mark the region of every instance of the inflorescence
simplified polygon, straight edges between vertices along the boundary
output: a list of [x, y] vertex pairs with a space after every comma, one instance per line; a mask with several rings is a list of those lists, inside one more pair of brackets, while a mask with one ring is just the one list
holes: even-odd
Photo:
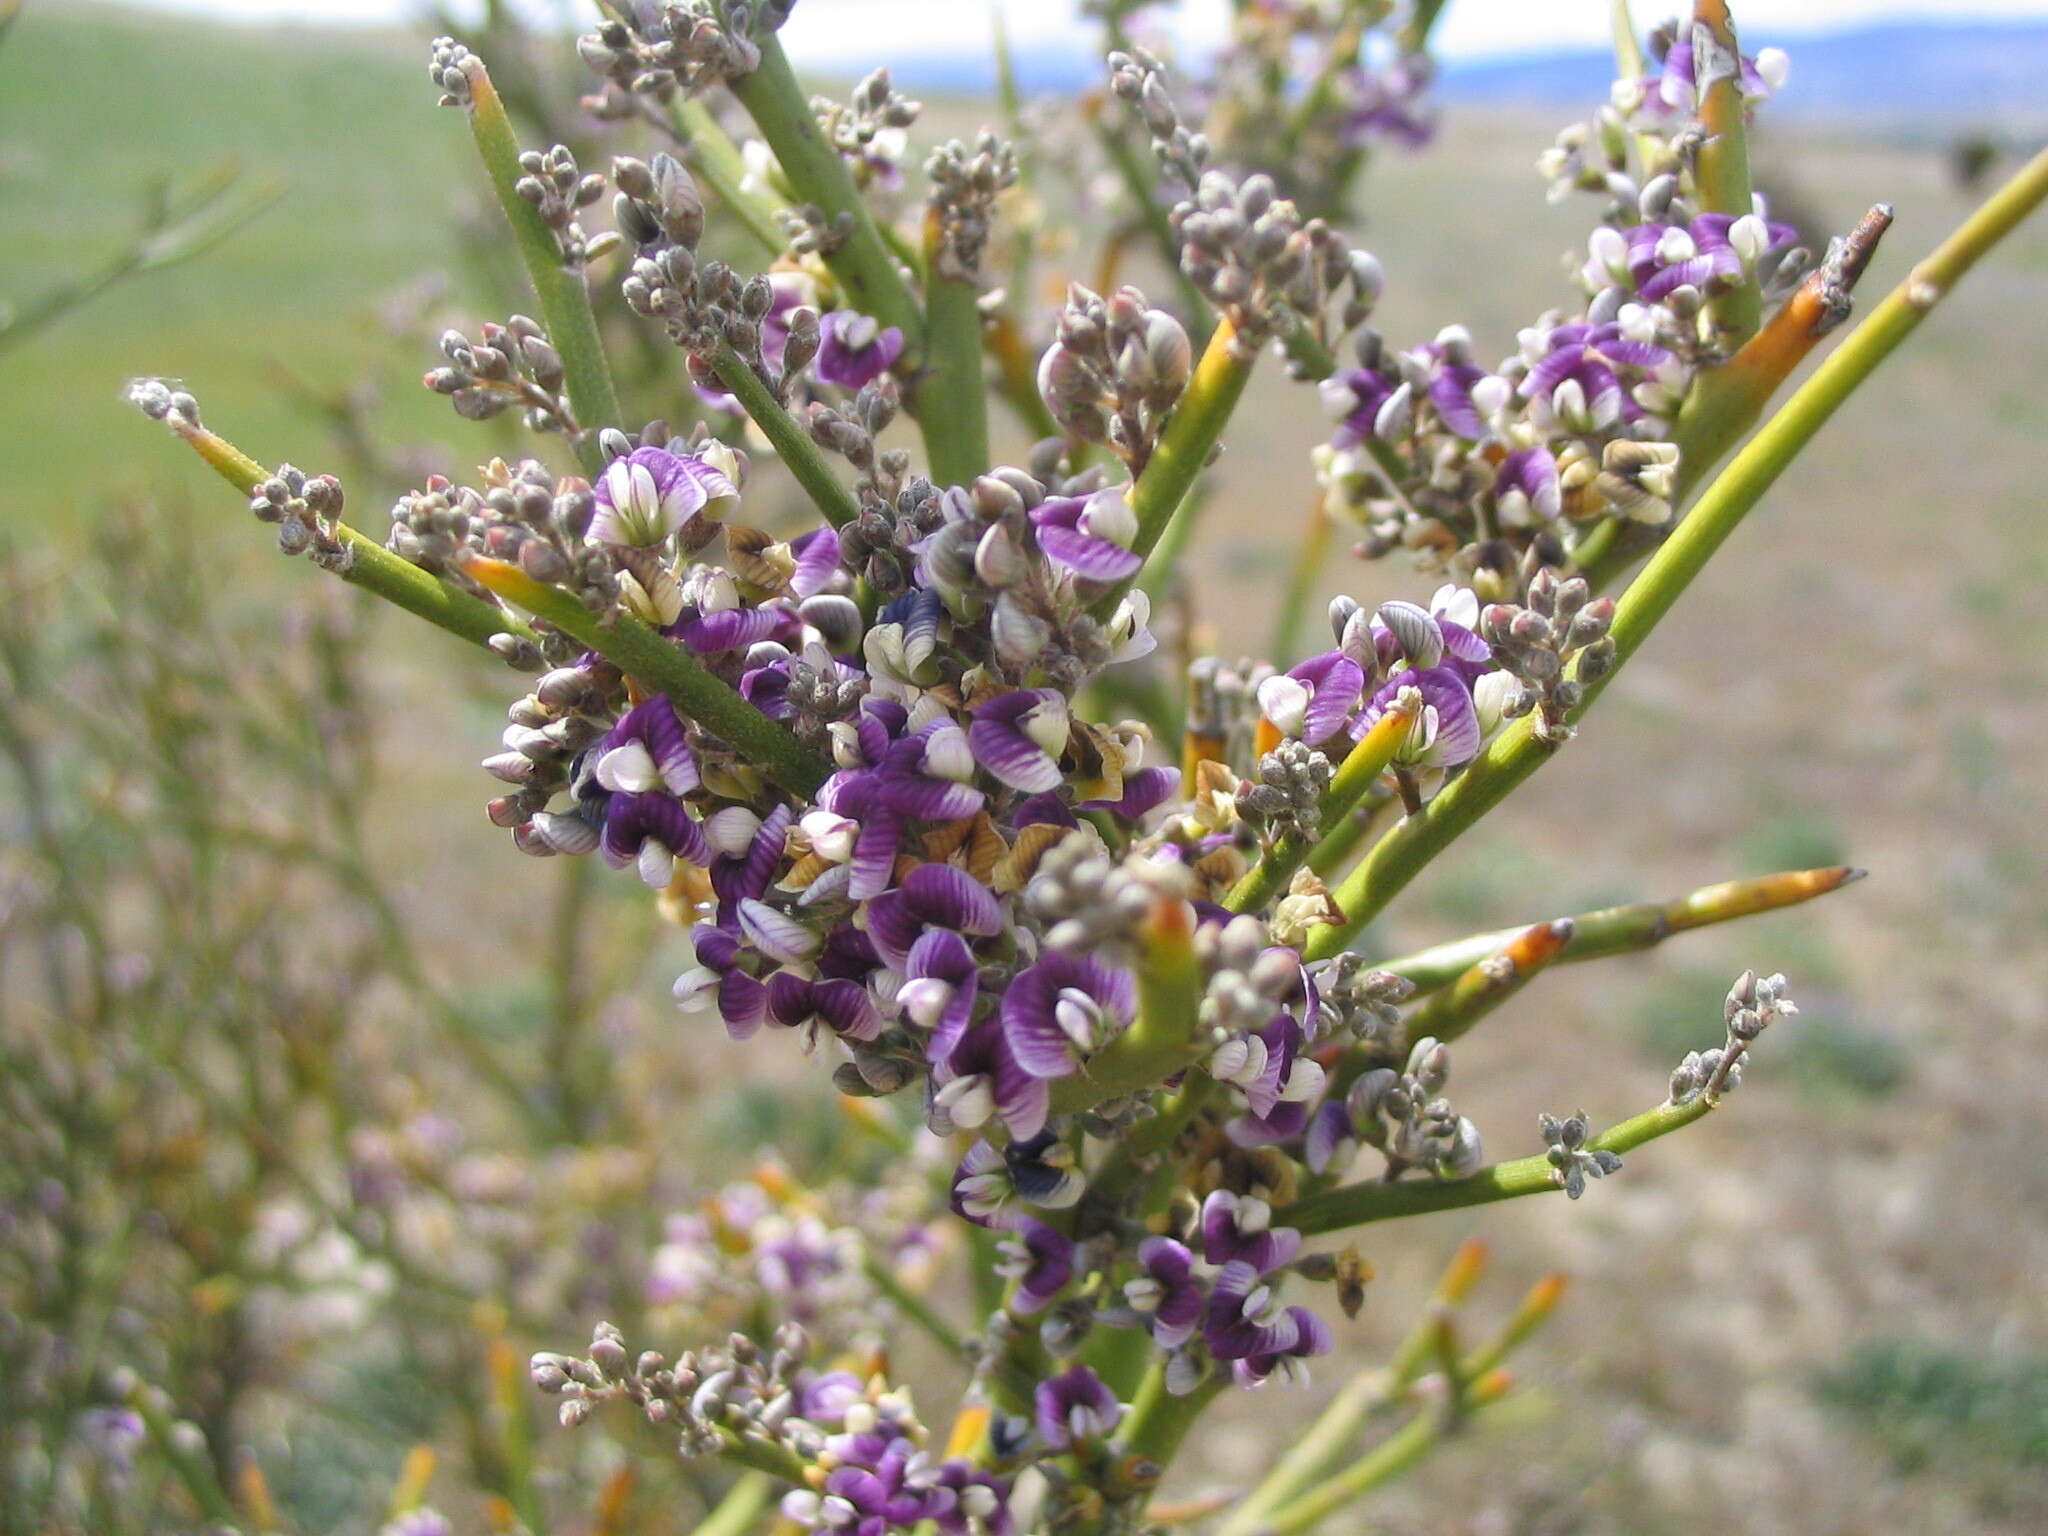
[[[530, 317], [446, 337], [429, 385], [474, 419], [512, 408], [577, 445], [582, 473], [494, 460], [473, 485], [435, 478], [392, 508], [388, 551], [503, 618], [493, 646], [532, 674], [485, 769], [501, 785], [487, 813], [529, 855], [597, 858], [646, 882], [695, 951], [673, 994], [738, 1040], [783, 1031], [828, 1059], [842, 1095], [915, 1100], [923, 1127], [957, 1144], [943, 1200], [998, 1248], [1006, 1301], [962, 1348], [995, 1408], [984, 1440], [938, 1455], [906, 1394], [873, 1370], [841, 1368], [885, 1306], [853, 1229], [729, 1193], [713, 1231], [683, 1222], [657, 1265], [672, 1298], [760, 1284], [782, 1327], [669, 1359], [600, 1328], [585, 1356], [537, 1356], [533, 1376], [575, 1424], [607, 1400], [629, 1401], [694, 1454], [727, 1454], [795, 1481], [782, 1512], [808, 1528], [1004, 1532], [1018, 1472], [1057, 1463], [1060, 1488], [1102, 1471], [1131, 1410], [1088, 1344], [1099, 1328], [1138, 1335], [1169, 1397], [1299, 1375], [1334, 1339], [1316, 1307], [1281, 1298], [1327, 1284], [1355, 1311], [1361, 1266], [1307, 1253], [1287, 1207], [1340, 1184], [1369, 1149], [1381, 1184], [1458, 1183], [1483, 1171], [1481, 1130], [1449, 1101], [1450, 1031], [1414, 1029], [1413, 981], [1348, 954], [1312, 960], [1312, 936], [1347, 921], [1320, 850], [1383, 808], [1414, 817], [1518, 719], [1554, 747], [1615, 661], [1615, 606], [1577, 566], [1588, 539], [1674, 517], [1685, 402], [1731, 349], [1719, 301], [1745, 284], [1776, 302], [1803, 270], [1795, 232], [1754, 208], [1707, 207], [1696, 48], [1664, 36], [1653, 69], [1543, 158], [1553, 189], [1601, 200], [1571, 303], [1539, 318], [1493, 367], [1461, 326], [1399, 351], [1368, 324], [1386, 277], [1289, 186], [1238, 165], [1180, 112], [1159, 59], [1134, 45], [1110, 55], [1112, 98], [1148, 135], [1167, 180], [1173, 256], [1217, 318], [1217, 368], [1241, 370], [1272, 346], [1311, 379], [1335, 428], [1314, 459], [1328, 508], [1360, 523], [1368, 556], [1405, 548], [1442, 583], [1428, 603], [1336, 601], [1325, 646], [1281, 665], [1198, 661], [1185, 679], [1185, 740], [1163, 745], [1142, 722], [1092, 719], [1088, 689], [1156, 649], [1149, 597], [1134, 584], [1159, 536], [1155, 486], [1215, 446], [1173, 436], [1206, 402], [1190, 325], [1131, 286], [1072, 287], [1038, 347], [1034, 400], [1056, 431], [1023, 460], [947, 481], [882, 437], [918, 400], [923, 335], [851, 302], [855, 211], [805, 203], [784, 222], [794, 245], [759, 274], [707, 254], [699, 181], [676, 155], [616, 159], [602, 181], [559, 149], [520, 159], [517, 193], [553, 234], [564, 270], [606, 269], [575, 220], [611, 186], [624, 302], [686, 353], [703, 421], [688, 431], [583, 418], [558, 341]], [[607, 118], [643, 117], [758, 72], [783, 7], [677, 0], [631, 9], [581, 41]], [[929, 281], [976, 283], [1020, 165], [1014, 147], [990, 134], [927, 161]], [[856, 187], [887, 193], [915, 110], [880, 74], [804, 123]], [[1426, 136], [1426, 61], [1406, 47], [1372, 73], [1339, 50], [1328, 83], [1341, 139]], [[283, 466], [251, 492], [284, 549], [342, 565], [339, 485]], [[1729, 998], [1726, 1043], [1679, 1066], [1669, 1105], [1717, 1099], [1784, 1000], [1782, 979], [1749, 976]], [[1580, 1117], [1542, 1120], [1545, 1155], [1569, 1195], [1621, 1166]], [[781, 524], [754, 485], [762, 437], [820, 504], [815, 526]], [[443, 39], [432, 71], [449, 104], [475, 110], [479, 63]], [[136, 401], [189, 437], [202, 434], [191, 396], [147, 383]], [[1740, 61], [1745, 107], [1784, 80], [1780, 58]]]

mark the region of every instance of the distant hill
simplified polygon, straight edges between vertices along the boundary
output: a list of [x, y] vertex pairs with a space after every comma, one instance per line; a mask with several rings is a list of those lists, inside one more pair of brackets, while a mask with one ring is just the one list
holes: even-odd
[[[1995, 128], [2014, 135], [2048, 123], [2048, 24], [1917, 22], [1876, 25], [1781, 40], [1793, 57], [1792, 79], [1777, 108], [1789, 116], [1870, 117]], [[1612, 72], [1612, 55], [1603, 49], [1583, 49], [1542, 56], [1452, 61], [1445, 68], [1442, 88], [1450, 101], [1581, 109], [1605, 98]], [[976, 96], [994, 89], [993, 65], [985, 55], [917, 55], [892, 44], [890, 69], [900, 85], [929, 93]], [[1101, 70], [1081, 35], [1071, 44], [1040, 43], [1017, 49], [1017, 71], [1026, 91], [1067, 92], [1097, 83]]]
[[[1792, 60], [1792, 75], [1773, 110], [1797, 116], [1914, 118], [2015, 129], [2048, 121], [2048, 24], [1910, 22], [1878, 25], [1782, 41]], [[1605, 50], [1581, 50], [1547, 56], [1453, 62], [1444, 69], [1444, 91], [1449, 98], [1563, 106], [1602, 98], [1612, 74], [1612, 57]]]

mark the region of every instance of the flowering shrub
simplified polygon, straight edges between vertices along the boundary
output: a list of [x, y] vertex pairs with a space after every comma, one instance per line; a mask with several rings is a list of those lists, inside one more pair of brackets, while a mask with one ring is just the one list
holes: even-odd
[[[1529, 1154], [1490, 1163], [1480, 1128], [1448, 1099], [1453, 1043], [1541, 971], [1836, 890], [1855, 870], [1804, 870], [1369, 961], [1361, 935], [1428, 862], [1571, 742], [1578, 721], [1777, 473], [1964, 270], [2048, 190], [2041, 161], [1937, 251], [1717, 473], [1794, 367], [1842, 321], [1889, 212], [1812, 251], [1751, 192], [1745, 125], [1786, 76], [1781, 55], [1742, 55], [1722, 3], [1642, 45], [1625, 27], [1613, 100], [1541, 157], [1554, 197], [1583, 197], [1593, 226], [1564, 295], [1494, 366], [1461, 326], [1402, 351], [1370, 325], [1388, 275], [1331, 224], [1366, 142], [1425, 137], [1426, 36], [1439, 8], [1248, 6], [1197, 120], [1114, 6], [1103, 146], [1176, 276], [1176, 309], [1127, 285], [1073, 286], [1051, 316], [1017, 310], [1037, 249], [1004, 242], [1033, 160], [994, 132], [933, 150], [917, 232], [905, 230], [905, 144], [918, 107], [873, 76], [844, 104], [805, 98], [779, 45], [788, 4], [678, 0], [616, 9], [578, 44], [602, 119], [653, 125], [671, 148], [587, 174], [564, 146], [523, 152], [482, 60], [449, 38], [433, 45], [432, 82], [468, 123], [528, 270], [541, 313], [446, 336], [426, 384], [471, 419], [517, 411], [551, 458], [493, 459], [470, 485], [436, 477], [398, 501], [382, 541], [348, 524], [337, 479], [254, 464], [206, 426], [190, 393], [152, 379], [132, 395], [244, 491], [281, 546], [498, 655], [529, 679], [491, 756], [488, 819], [537, 859], [595, 857], [643, 882], [694, 950], [674, 998], [736, 1042], [788, 1032], [905, 1157], [888, 1184], [840, 1201], [756, 1183], [671, 1226], [653, 1261], [655, 1314], [685, 1345], [656, 1352], [601, 1322], [586, 1352], [537, 1355], [531, 1374], [572, 1426], [623, 1400], [696, 1456], [745, 1468], [713, 1520], [737, 1531], [768, 1517], [835, 1532], [1138, 1529], [1191, 1424], [1218, 1395], [1307, 1381], [1363, 1295], [1364, 1257], [1309, 1242], [1381, 1221], [1560, 1189], [1575, 1201], [1637, 1148], [1714, 1110], [1765, 1028], [1794, 1012], [1782, 976], [1745, 973], [1657, 1106], [1598, 1133], [1579, 1113], [1491, 1132]], [[1189, 532], [1192, 502], [1252, 371], [1271, 353], [1331, 419], [1311, 467], [1325, 516], [1356, 523], [1365, 557], [1404, 552], [1441, 583], [1430, 603], [1336, 601], [1321, 647], [1250, 666], [1164, 664], [1187, 641], [1152, 604]], [[1367, 1394], [1349, 1393], [1219, 1521], [1228, 1533], [1304, 1531], [1340, 1511], [1511, 1387], [1502, 1363], [1557, 1300], [1546, 1283], [1495, 1341], [1461, 1353], [1429, 1321]], [[623, 417], [590, 289], [604, 283], [687, 360], [686, 427]], [[876, 1345], [900, 1317], [971, 1369], [941, 1441]], [[963, 1229], [977, 1320], [957, 1330], [929, 1300], [934, 1227]], [[1410, 1424], [1363, 1461], [1350, 1455], [1374, 1406], [1414, 1401]], [[1018, 464], [991, 453], [990, 402], [1003, 403], [1037, 439]], [[764, 272], [744, 273], [711, 234], [705, 188]], [[801, 526], [771, 512], [777, 474], [809, 503]], [[1251, 166], [1277, 120], [1290, 180]], [[726, 128], [728, 98], [759, 136], [742, 147]], [[609, 194], [611, 229], [582, 224]], [[1296, 32], [1316, 64], [1291, 74]]]

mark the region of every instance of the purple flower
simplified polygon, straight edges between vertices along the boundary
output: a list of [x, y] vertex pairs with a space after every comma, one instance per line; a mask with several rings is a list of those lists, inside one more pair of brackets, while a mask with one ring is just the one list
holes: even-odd
[[[801, 1525], [826, 1527], [845, 1536], [883, 1536], [891, 1530], [906, 1530], [952, 1504], [952, 1491], [933, 1487], [923, 1475], [924, 1454], [912, 1440], [900, 1434], [889, 1437], [878, 1454], [860, 1455], [866, 1445], [851, 1446], [857, 1458], [847, 1457], [827, 1475], [821, 1493], [801, 1489], [785, 1496], [781, 1507], [784, 1514]], [[833, 1449], [839, 1455], [839, 1442], [883, 1438], [878, 1436], [836, 1436]]]
[[[967, 1029], [943, 1066], [934, 1069], [934, 1103], [957, 1127], [976, 1129], [992, 1114], [1002, 1121], [1014, 1137], [1026, 1142], [1042, 1133], [1050, 1112], [1050, 1090], [1046, 1081], [1026, 1071], [1016, 1058], [1001, 1027], [992, 1020]], [[1013, 1141], [1008, 1152], [1014, 1154], [1020, 1141]], [[1013, 1162], [1009, 1170], [1014, 1179], [1018, 1171]], [[1019, 1184], [1017, 1192], [1031, 1198]]]
[[1029, 514], [1041, 549], [1049, 560], [1088, 581], [1115, 583], [1136, 574], [1144, 560], [1131, 546], [1139, 534], [1138, 525], [1120, 486], [1099, 490], [1086, 497], [1057, 497], [1048, 499]]
[[1107, 1438], [1118, 1427], [1125, 1409], [1110, 1389], [1088, 1367], [1078, 1365], [1038, 1385], [1034, 1397], [1036, 1424], [1040, 1438], [1049, 1449], [1059, 1452], [1070, 1450], [1078, 1445]]
[[1016, 975], [1004, 996], [1001, 1009], [1002, 1029], [1017, 1063], [1035, 1077], [1050, 1079], [1073, 1075], [1085, 1058], [1130, 1024], [1135, 1012], [1135, 980], [1130, 972], [1087, 956], [1077, 957], [1049, 949], [1037, 963]]
[[1481, 382], [1490, 376], [1487, 370], [1473, 363], [1471, 338], [1463, 327], [1453, 326], [1442, 331], [1434, 342], [1414, 348], [1410, 355], [1429, 370], [1427, 390], [1430, 401], [1444, 425], [1459, 436], [1474, 441], [1485, 438], [1488, 428], [1474, 393]]
[[710, 864], [711, 885], [720, 902], [718, 922], [729, 928], [737, 925], [736, 904], [747, 899], [758, 901], [765, 897], [777, 866], [781, 863], [793, 814], [789, 806], [778, 806], [762, 820], [746, 850], [737, 854], [720, 854]]
[[1501, 463], [1494, 485], [1495, 502], [1502, 521], [1510, 526], [1527, 527], [1537, 520], [1552, 521], [1561, 514], [1561, 493], [1558, 463], [1548, 447], [1538, 445], [1511, 452]]
[[1000, 1272], [1018, 1283], [1011, 1310], [1026, 1317], [1043, 1309], [1072, 1280], [1075, 1245], [1073, 1240], [1043, 1222], [1027, 1217], [1014, 1229], [1015, 1234], [1003, 1243]]
[[1292, 1346], [1299, 1338], [1299, 1325], [1288, 1313], [1274, 1308], [1272, 1288], [1266, 1284], [1256, 1266], [1241, 1259], [1225, 1264], [1213, 1282], [1203, 1322], [1203, 1339], [1215, 1359], [1233, 1361], [1259, 1355], [1274, 1355]]
[[1340, 1175], [1347, 1170], [1357, 1153], [1359, 1145], [1357, 1127], [1346, 1105], [1340, 1100], [1330, 1100], [1318, 1108], [1308, 1126], [1304, 1144], [1304, 1157], [1311, 1171], [1318, 1174], [1334, 1172]]
[[1402, 665], [1424, 670], [1443, 666], [1469, 681], [1491, 666], [1491, 648], [1477, 632], [1481, 609], [1476, 594], [1455, 584], [1444, 584], [1432, 596], [1428, 609], [1397, 599], [1382, 604], [1370, 628], [1375, 656], [1381, 669], [1391, 671]]
[[1310, 1123], [1310, 1105], [1305, 1101], [1281, 1099], [1263, 1113], [1250, 1113], [1236, 1117], [1225, 1126], [1225, 1133], [1234, 1145], [1245, 1148], [1283, 1145], [1294, 1141], [1302, 1135]]
[[788, 582], [790, 591], [799, 600], [819, 593], [840, 567], [841, 553], [837, 531], [828, 525], [791, 539], [787, 545], [796, 563]]
[[1155, 1235], [1140, 1242], [1136, 1256], [1141, 1275], [1125, 1284], [1125, 1298], [1136, 1311], [1147, 1317], [1154, 1342], [1163, 1350], [1176, 1350], [1191, 1337], [1201, 1317], [1205, 1300], [1204, 1288], [1193, 1276], [1194, 1258], [1189, 1249], [1174, 1239]]
[[[1013, 1196], [1041, 1208], [1060, 1209], [1073, 1205], [1082, 1194], [1084, 1182], [1074, 1168], [1071, 1153], [1051, 1131], [1042, 1131], [999, 1149], [986, 1140], [976, 1141], [957, 1166], [951, 1186], [950, 1207], [964, 1219], [982, 1227], [1014, 1229], [1030, 1218], [1005, 1208]], [[1030, 1079], [1042, 1093], [1044, 1082]]]
[[642, 793], [664, 787], [671, 795], [682, 796], [697, 788], [700, 782], [697, 765], [674, 705], [665, 695], [656, 695], [627, 711], [598, 743], [592, 758], [592, 771], [599, 785], [613, 792]]
[[[1290, 1012], [1277, 1011], [1264, 1027], [1240, 1034], [1223, 1043], [1210, 1056], [1210, 1070], [1217, 1079], [1234, 1085], [1242, 1091], [1253, 1115], [1264, 1120], [1283, 1102], [1308, 1102], [1320, 1094], [1324, 1078], [1322, 1070], [1302, 1049], [1304, 1034], [1301, 1026]], [[1293, 950], [1281, 949], [1277, 952], [1299, 964]]]
[[794, 1028], [816, 1019], [842, 1038], [868, 1041], [881, 1034], [882, 1020], [867, 989], [858, 982], [846, 979], [810, 981], [789, 972], [778, 972], [767, 981], [767, 1003], [769, 1015], [778, 1025]]
[[742, 966], [742, 942], [736, 934], [711, 924], [699, 924], [692, 933], [698, 968], [679, 977], [673, 990], [678, 1003], [688, 1009], [703, 995], [712, 995], [730, 1037], [735, 1040], [749, 1039], [767, 1018], [768, 988]]
[[[1639, 78], [1645, 114], [1660, 120], [1689, 117], [1697, 110], [1699, 87], [1697, 59], [1690, 39], [1674, 40], [1663, 57], [1659, 71]], [[1784, 85], [1789, 75], [1789, 61], [1781, 49], [1765, 48], [1753, 56], [1741, 55], [1737, 73], [1738, 89], [1747, 102], [1760, 101]]]
[[105, 1465], [116, 1480], [126, 1480], [133, 1473], [135, 1449], [148, 1437], [145, 1422], [134, 1410], [121, 1406], [102, 1405], [86, 1409], [77, 1418], [79, 1440]]
[[[1180, 785], [1180, 769], [1172, 767], [1151, 767], [1124, 775], [1122, 796], [1115, 800], [1097, 800], [1082, 802], [1079, 808], [1085, 810], [1103, 810], [1129, 821], [1137, 821], [1174, 797]], [[1026, 825], [1021, 806], [1012, 824], [1018, 826]], [[1038, 820], [1058, 820], [1057, 815], [1036, 815]], [[1069, 812], [1067, 825], [1074, 824]]]
[[612, 794], [606, 802], [600, 848], [605, 861], [616, 869], [635, 864], [645, 882], [657, 888], [665, 888], [673, 877], [674, 859], [704, 866], [712, 856], [701, 826], [682, 802], [664, 793]]
[[1797, 241], [1797, 231], [1787, 224], [1706, 212], [1682, 226], [1648, 222], [1629, 227], [1623, 235], [1622, 266], [1642, 299], [1657, 303], [1682, 286], [1709, 291], [1742, 279], [1750, 264], [1766, 253], [1787, 248]]
[[870, 383], [894, 366], [904, 350], [903, 332], [894, 325], [883, 330], [873, 318], [855, 312], [842, 310], [826, 314], [821, 323], [821, 338], [815, 368], [819, 380], [855, 391]]
[[1425, 98], [1436, 68], [1427, 52], [1405, 52], [1377, 71], [1357, 67], [1346, 73], [1352, 101], [1344, 122], [1345, 142], [1356, 146], [1377, 139], [1385, 139], [1409, 149], [1423, 148], [1435, 134], [1436, 115]]
[[1372, 438], [1388, 440], [1405, 435], [1410, 417], [1411, 391], [1396, 378], [1373, 369], [1356, 368], [1340, 370], [1317, 386], [1325, 413], [1339, 424], [1331, 440], [1338, 448], [1355, 447]]
[[998, 780], [1011, 788], [1034, 794], [1052, 791], [1063, 783], [1056, 759], [1066, 745], [1070, 724], [1065, 697], [1053, 689], [1016, 690], [999, 696], [975, 710], [967, 735], [975, 759]]
[[1337, 650], [1313, 656], [1284, 674], [1265, 679], [1258, 688], [1258, 699], [1263, 715], [1285, 735], [1298, 736], [1310, 746], [1318, 746], [1338, 732], [1361, 697], [1365, 680], [1365, 670], [1354, 660]]
[[1448, 665], [1427, 669], [1407, 669], [1392, 676], [1376, 692], [1358, 718], [1357, 734], [1362, 735], [1392, 706], [1404, 688], [1414, 687], [1421, 693], [1423, 708], [1409, 729], [1408, 739], [1397, 752], [1397, 760], [1412, 766], [1449, 769], [1461, 765], [1476, 756], [1483, 742], [1483, 731], [1468, 683]]
[[926, 1044], [927, 1059], [935, 1068], [948, 1064], [973, 1016], [979, 989], [979, 968], [964, 938], [949, 929], [933, 928], [924, 932], [909, 949], [904, 970], [907, 979], [897, 993], [897, 1003], [912, 1022], [931, 1032]]
[[1011, 1486], [1005, 1478], [979, 1468], [966, 1458], [952, 1457], [939, 1466], [934, 1477], [935, 1487], [954, 1493], [952, 1504], [932, 1517], [941, 1536], [1012, 1536], [1014, 1527], [1008, 1503]]
[[865, 1400], [865, 1390], [860, 1379], [846, 1370], [817, 1374], [803, 1372], [798, 1375], [795, 1411], [799, 1417], [823, 1429], [833, 1429], [842, 1423], [849, 1408]]
[[965, 734], [949, 720], [937, 720], [908, 737], [896, 736], [905, 717], [900, 704], [869, 699], [856, 726], [856, 744], [874, 767], [844, 770], [832, 776], [818, 793], [818, 807], [857, 822], [860, 830], [853, 847], [849, 894], [858, 900], [879, 895], [892, 879], [907, 819], [955, 820], [977, 813], [986, 802], [985, 794], [960, 780], [973, 772], [974, 757]]
[[725, 474], [698, 457], [657, 447], [643, 447], [611, 462], [593, 488], [597, 509], [588, 531], [591, 538], [603, 543], [624, 546], [652, 546], [662, 542], [700, 514], [719, 515], [719, 505], [736, 500], [739, 492]]
[[912, 949], [929, 928], [984, 937], [996, 935], [1003, 922], [996, 897], [964, 870], [949, 865], [926, 863], [913, 869], [900, 888], [873, 899], [867, 906], [868, 933], [882, 959], [899, 970], [907, 967]]
[[797, 625], [792, 614], [780, 605], [769, 604], [756, 607], [739, 606], [689, 615], [668, 626], [665, 633], [684, 642], [691, 650], [700, 654], [714, 654], [745, 650], [765, 640], [793, 635]]
[[1542, 350], [1518, 388], [1521, 397], [1539, 403], [1574, 430], [1602, 430], [1643, 415], [1623, 383], [1622, 370], [1638, 377], [1673, 361], [1673, 354], [1654, 343], [1625, 337], [1619, 322], [1596, 326], [1580, 322], [1558, 326], [1531, 339]]
[[1257, 1350], [1233, 1361], [1233, 1374], [1239, 1386], [1248, 1388], [1257, 1387], [1277, 1371], [1285, 1370], [1294, 1375], [1294, 1362], [1329, 1353], [1334, 1347], [1334, 1336], [1327, 1323], [1309, 1308], [1291, 1305], [1284, 1314], [1285, 1322], [1291, 1326], [1292, 1338], [1281, 1346], [1268, 1350]]
[[1262, 1276], [1290, 1262], [1299, 1252], [1303, 1239], [1297, 1229], [1271, 1227], [1271, 1208], [1264, 1200], [1251, 1196], [1241, 1196], [1227, 1190], [1216, 1190], [1205, 1199], [1201, 1213], [1201, 1232], [1204, 1261], [1217, 1266], [1244, 1261]]

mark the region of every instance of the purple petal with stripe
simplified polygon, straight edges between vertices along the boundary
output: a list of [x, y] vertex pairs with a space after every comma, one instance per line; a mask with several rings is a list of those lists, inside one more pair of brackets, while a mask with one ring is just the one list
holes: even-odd
[[840, 543], [835, 529], [828, 526], [810, 532], [790, 541], [790, 548], [795, 558], [795, 567], [790, 578], [790, 589], [798, 599], [812, 596], [823, 588], [839, 568], [841, 557]]
[[1472, 399], [1473, 387], [1487, 375], [1484, 369], [1468, 364], [1452, 364], [1443, 366], [1431, 381], [1429, 388], [1430, 398], [1444, 424], [1461, 437], [1475, 441], [1485, 436], [1487, 428]]
[[986, 797], [982, 791], [954, 781], [906, 773], [885, 773], [878, 776], [874, 791], [879, 804], [903, 814], [930, 820], [955, 820], [974, 815], [985, 805]]
[[877, 807], [863, 819], [851, 862], [852, 872], [848, 894], [858, 901], [878, 897], [887, 889], [893, 874], [902, 833], [902, 819], [895, 811]]
[[993, 936], [1001, 927], [1000, 907], [995, 896], [963, 870], [948, 865], [925, 864], [912, 871], [903, 888], [930, 922], [980, 936]]
[[680, 622], [669, 631], [697, 653], [710, 654], [745, 649], [776, 634], [788, 617], [783, 610], [772, 607], [742, 608], [724, 610]]
[[1313, 691], [1304, 717], [1302, 739], [1310, 746], [1319, 745], [1337, 733], [1362, 694], [1365, 675], [1359, 664], [1339, 651], [1330, 651], [1309, 659], [1291, 670], [1288, 675], [1309, 685]]
[[735, 1040], [744, 1040], [756, 1033], [767, 1016], [768, 996], [766, 987], [759, 981], [736, 969], [721, 975], [717, 993], [717, 1006], [731, 1038]]
[[[1180, 769], [1168, 767], [1150, 767], [1124, 777], [1124, 794], [1119, 799], [1083, 802], [1081, 808], [1089, 810], [1106, 810], [1125, 820], [1137, 821], [1176, 796], [1180, 781]], [[1013, 817], [1013, 825], [1027, 824]]]

